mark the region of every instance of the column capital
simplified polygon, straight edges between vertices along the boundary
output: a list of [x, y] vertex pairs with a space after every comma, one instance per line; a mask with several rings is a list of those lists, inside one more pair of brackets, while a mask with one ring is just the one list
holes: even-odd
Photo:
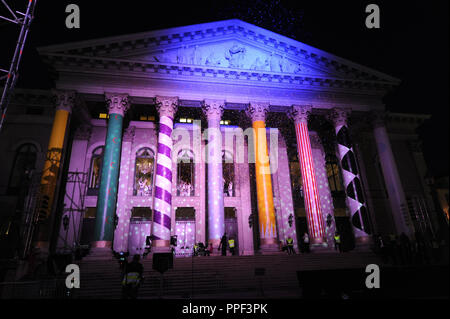
[[383, 127], [386, 126], [386, 122], [388, 114], [387, 112], [383, 111], [371, 111], [369, 116], [372, 124], [373, 128]]
[[107, 105], [109, 114], [113, 114], [113, 113], [122, 115], [123, 117], [126, 112], [129, 109], [130, 105], [128, 97], [128, 94], [124, 94], [110, 93], [105, 92], [105, 98]]
[[64, 110], [70, 113], [71, 113], [73, 108], [75, 104], [76, 91], [70, 90], [59, 90], [56, 89], [52, 90], [52, 98], [57, 110]]
[[214, 119], [220, 121], [221, 118], [223, 114], [224, 110], [225, 101], [223, 100], [219, 100], [205, 99], [202, 105], [202, 109], [204, 113], [208, 120], [212, 120]]
[[312, 107], [311, 105], [292, 105], [292, 106], [288, 112], [288, 116], [292, 119], [293, 119], [295, 123], [307, 123], [308, 117], [311, 113]]
[[159, 113], [160, 117], [163, 116], [167, 116], [173, 119], [177, 111], [178, 107], [178, 97], [156, 96], [156, 106], [157, 110]]
[[340, 126], [347, 125], [348, 123], [348, 119], [351, 113], [351, 109], [349, 108], [344, 108], [334, 107], [329, 114], [329, 119], [333, 122], [335, 127]]
[[245, 112], [246, 112], [247, 116], [251, 118], [252, 122], [259, 121], [265, 121], [266, 114], [269, 110], [269, 105], [271, 105], [267, 102], [250, 102]]

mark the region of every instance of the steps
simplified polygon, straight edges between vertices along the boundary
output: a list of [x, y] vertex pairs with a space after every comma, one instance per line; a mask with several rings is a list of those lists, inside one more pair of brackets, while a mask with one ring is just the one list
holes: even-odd
[[[178, 258], [174, 258], [174, 268], [169, 270], [164, 274], [163, 289], [163, 297], [168, 298], [186, 298], [190, 296], [217, 296], [230, 294], [235, 298], [243, 295], [256, 297], [261, 289], [261, 284], [264, 291], [274, 291], [298, 293], [299, 287], [296, 272], [302, 270], [334, 269], [343, 268], [362, 268], [371, 263], [381, 264], [379, 258], [371, 252], [352, 252], [346, 253], [323, 252], [298, 255], [278, 255], [228, 256], [221, 256]], [[87, 258], [80, 263], [81, 281], [81, 288], [76, 290], [75, 298], [96, 298], [117, 299], [121, 298], [121, 274], [117, 260], [104, 259], [98, 260]], [[152, 269], [152, 260], [149, 256], [141, 261], [144, 266], [144, 275], [145, 279], [139, 291], [139, 298], [158, 298], [160, 291], [161, 275]], [[265, 268], [265, 275], [261, 277], [255, 276], [255, 268]]]

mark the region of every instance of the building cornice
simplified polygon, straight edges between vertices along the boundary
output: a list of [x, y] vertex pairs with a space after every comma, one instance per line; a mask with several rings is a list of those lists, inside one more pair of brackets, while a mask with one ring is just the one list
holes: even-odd
[[61, 72], [80, 72], [94, 74], [102, 74], [111, 75], [113, 71], [115, 75], [124, 75], [132, 77], [145, 77], [166, 78], [170, 80], [182, 79], [187, 77], [193, 80], [206, 81], [210, 82], [216, 80], [222, 83], [239, 81], [243, 84], [254, 85], [277, 86], [323, 90], [354, 90], [360, 93], [364, 92], [382, 96], [394, 87], [391, 82], [383, 81], [339, 78], [309, 74], [300, 74], [282, 73], [267, 71], [250, 70], [198, 65], [167, 63], [128, 59], [85, 56], [52, 53], [46, 55], [48, 62], [53, 64], [56, 69]]

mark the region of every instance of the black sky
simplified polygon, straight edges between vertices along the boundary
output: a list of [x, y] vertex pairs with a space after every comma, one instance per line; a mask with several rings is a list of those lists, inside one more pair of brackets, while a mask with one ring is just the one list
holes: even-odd
[[[431, 114], [432, 118], [424, 124], [420, 131], [424, 144], [424, 152], [432, 175], [448, 175], [449, 152], [448, 125], [449, 121], [448, 76], [448, 1], [440, 1], [291, 1], [281, 1], [282, 6], [292, 12], [302, 12], [302, 23], [296, 40], [402, 79], [402, 83], [397, 89], [386, 97], [385, 102], [390, 111]], [[232, 7], [238, 0], [216, 1], [185, 1], [181, 2], [167, 1], [86, 1], [67, 0], [50, 1], [38, 0], [37, 8], [21, 66], [21, 73], [18, 86], [32, 88], [50, 88], [52, 84], [45, 65], [40, 60], [35, 47], [46, 45], [75, 41], [221, 20], [225, 18], [234, 18]], [[0, 68], [7, 68], [18, 33], [18, 28], [0, 23]], [[379, 4], [381, 14], [381, 29], [366, 29], [364, 22], [366, 17], [365, 6], [371, 3]], [[81, 12], [81, 29], [67, 29], [64, 22], [66, 17], [65, 8], [70, 3], [79, 4]], [[15, 0], [14, 5], [16, 10], [24, 10], [27, 0]], [[252, 6], [252, 1], [239, 0], [240, 6]]]

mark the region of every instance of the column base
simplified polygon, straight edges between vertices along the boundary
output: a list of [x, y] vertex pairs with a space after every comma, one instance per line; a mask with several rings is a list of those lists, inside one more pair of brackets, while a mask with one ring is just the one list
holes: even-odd
[[213, 250], [212, 252], [210, 252], [211, 257], [212, 256], [217, 256], [221, 255], [221, 250], [220, 252], [218, 248], [220, 244], [220, 239], [210, 239], [208, 240], [208, 244], [206, 248], [207, 250], [209, 246], [212, 242]]
[[361, 237], [356, 237], [355, 240], [355, 248], [352, 250], [357, 251], [367, 251], [371, 250], [372, 244], [373, 246], [373, 241], [371, 237], [369, 236], [363, 236]]
[[82, 259], [87, 260], [112, 260], [113, 258], [113, 253], [111, 248], [112, 246], [112, 242], [110, 241], [95, 241], [91, 243], [91, 248], [89, 254], [85, 257]]
[[95, 241], [91, 243], [91, 249], [94, 248], [107, 248], [111, 249], [112, 246], [112, 242], [110, 241]]
[[153, 240], [152, 243], [152, 253], [167, 253], [171, 252], [170, 241], [171, 240], [163, 240], [159, 239], [157, 240]]
[[267, 254], [274, 254], [281, 253], [280, 249], [279, 244], [276, 238], [261, 238], [260, 241], [260, 248], [259, 252], [264, 255]]
[[47, 241], [39, 241], [35, 243], [34, 247], [37, 251], [38, 258], [47, 258], [49, 254], [49, 242]]
[[321, 237], [316, 237], [318, 238], [311, 238], [310, 241], [310, 251], [313, 252], [329, 252], [331, 249], [326, 239]]

